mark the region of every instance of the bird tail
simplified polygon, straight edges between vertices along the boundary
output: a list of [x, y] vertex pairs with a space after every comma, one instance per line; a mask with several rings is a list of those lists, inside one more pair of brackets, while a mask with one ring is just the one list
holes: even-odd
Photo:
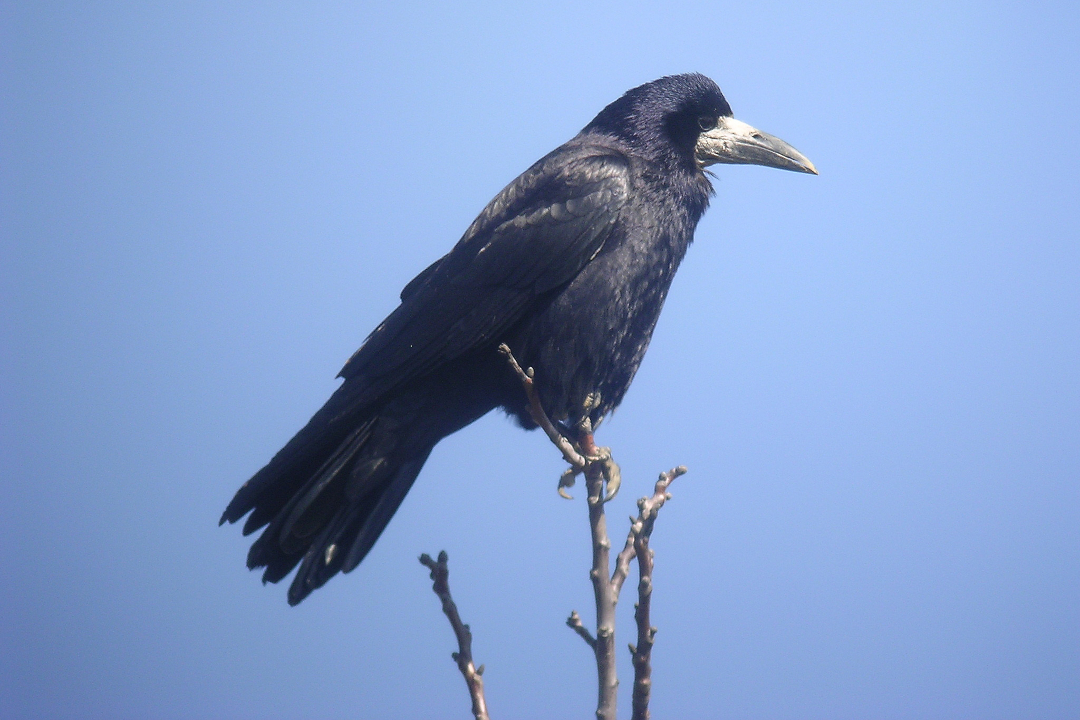
[[389, 522], [415, 480], [435, 443], [444, 435], [423, 418], [424, 397], [409, 393], [371, 408], [350, 411], [342, 400], [344, 386], [273, 459], [238, 490], [219, 522], [235, 522], [251, 511], [243, 529], [246, 535], [266, 526], [249, 551], [247, 562], [249, 569], [264, 568], [263, 581], [277, 583], [300, 565], [287, 596], [293, 606], [338, 573], [353, 570], [367, 554]]

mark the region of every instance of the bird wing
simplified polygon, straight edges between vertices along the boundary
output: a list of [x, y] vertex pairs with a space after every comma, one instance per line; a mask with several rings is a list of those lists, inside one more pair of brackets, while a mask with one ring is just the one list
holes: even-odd
[[538, 298], [570, 281], [601, 250], [625, 205], [630, 183], [629, 164], [625, 156], [606, 150], [564, 147], [543, 158], [494, 198], [451, 251], [411, 281], [402, 292], [402, 304], [376, 328], [340, 371], [339, 377], [360, 380], [357, 400], [367, 401], [493, 339], [518, 321]]

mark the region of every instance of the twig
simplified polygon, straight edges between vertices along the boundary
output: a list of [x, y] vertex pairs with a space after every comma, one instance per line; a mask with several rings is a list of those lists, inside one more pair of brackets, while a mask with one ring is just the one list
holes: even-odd
[[576, 451], [570, 441], [556, 429], [541, 406], [535, 387], [532, 368], [523, 370], [507, 345], [504, 343], [499, 345], [499, 350], [507, 359], [509, 363], [521, 381], [529, 401], [529, 409], [531, 417], [544, 431], [550, 440], [561, 452], [564, 458], [578, 472], [584, 471], [587, 463], [587, 459]]
[[433, 582], [433, 590], [441, 601], [443, 611], [449, 620], [458, 642], [459, 651], [451, 654], [467, 684], [472, 701], [472, 712], [475, 720], [489, 720], [483, 688], [482, 676], [484, 669], [483, 664], [478, 668], [474, 667], [471, 649], [471, 632], [469, 626], [463, 623], [451, 595], [448, 582], [448, 557], [446, 551], [440, 551], [437, 562], [425, 553], [420, 556], [419, 561], [430, 569]]
[[623, 549], [616, 558], [616, 566], [611, 578], [612, 586], [615, 588], [616, 594], [620, 593], [624, 582], [629, 572], [629, 568], [631, 561], [636, 557], [635, 538], [635, 525], [639, 520], [631, 515], [630, 520], [631, 526]]
[[654, 554], [649, 544], [658, 511], [670, 497], [667, 490], [672, 480], [686, 473], [686, 466], [679, 466], [667, 472], [661, 473], [650, 498], [642, 498], [638, 501], [639, 515], [632, 523], [628, 545], [631, 538], [639, 569], [638, 601], [635, 607], [635, 618], [637, 625], [637, 646], [630, 646], [634, 670], [634, 682], [632, 696], [632, 720], [649, 720], [648, 706], [651, 692], [651, 653], [657, 628], [650, 625], [650, 613]]
[[589, 646], [595, 650], [596, 640], [589, 631], [583, 624], [579, 614], [574, 609], [565, 623], [578, 634]]

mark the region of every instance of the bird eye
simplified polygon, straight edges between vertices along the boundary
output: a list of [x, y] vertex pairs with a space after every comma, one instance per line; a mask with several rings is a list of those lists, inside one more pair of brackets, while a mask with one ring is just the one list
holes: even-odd
[[700, 116], [697, 121], [700, 129], [703, 131], [711, 130], [716, 126], [717, 122], [716, 118], [708, 116]]

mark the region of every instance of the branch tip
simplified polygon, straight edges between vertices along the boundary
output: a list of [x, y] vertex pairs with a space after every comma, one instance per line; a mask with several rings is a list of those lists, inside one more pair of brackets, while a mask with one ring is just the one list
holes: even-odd
[[433, 591], [441, 601], [443, 612], [447, 617], [458, 642], [458, 650], [450, 654], [466, 682], [471, 697], [474, 720], [489, 720], [481, 677], [483, 670], [483, 665], [478, 669], [474, 666], [471, 650], [472, 635], [469, 626], [462, 622], [457, 607], [452, 598], [448, 580], [448, 556], [445, 549], [438, 554], [438, 561], [433, 560], [426, 552], [419, 557], [419, 562], [430, 569], [430, 576], [433, 581]]
[[567, 626], [574, 630], [594, 651], [596, 647], [596, 640], [584, 625], [578, 613], [575, 609], [570, 615], [566, 622]]

